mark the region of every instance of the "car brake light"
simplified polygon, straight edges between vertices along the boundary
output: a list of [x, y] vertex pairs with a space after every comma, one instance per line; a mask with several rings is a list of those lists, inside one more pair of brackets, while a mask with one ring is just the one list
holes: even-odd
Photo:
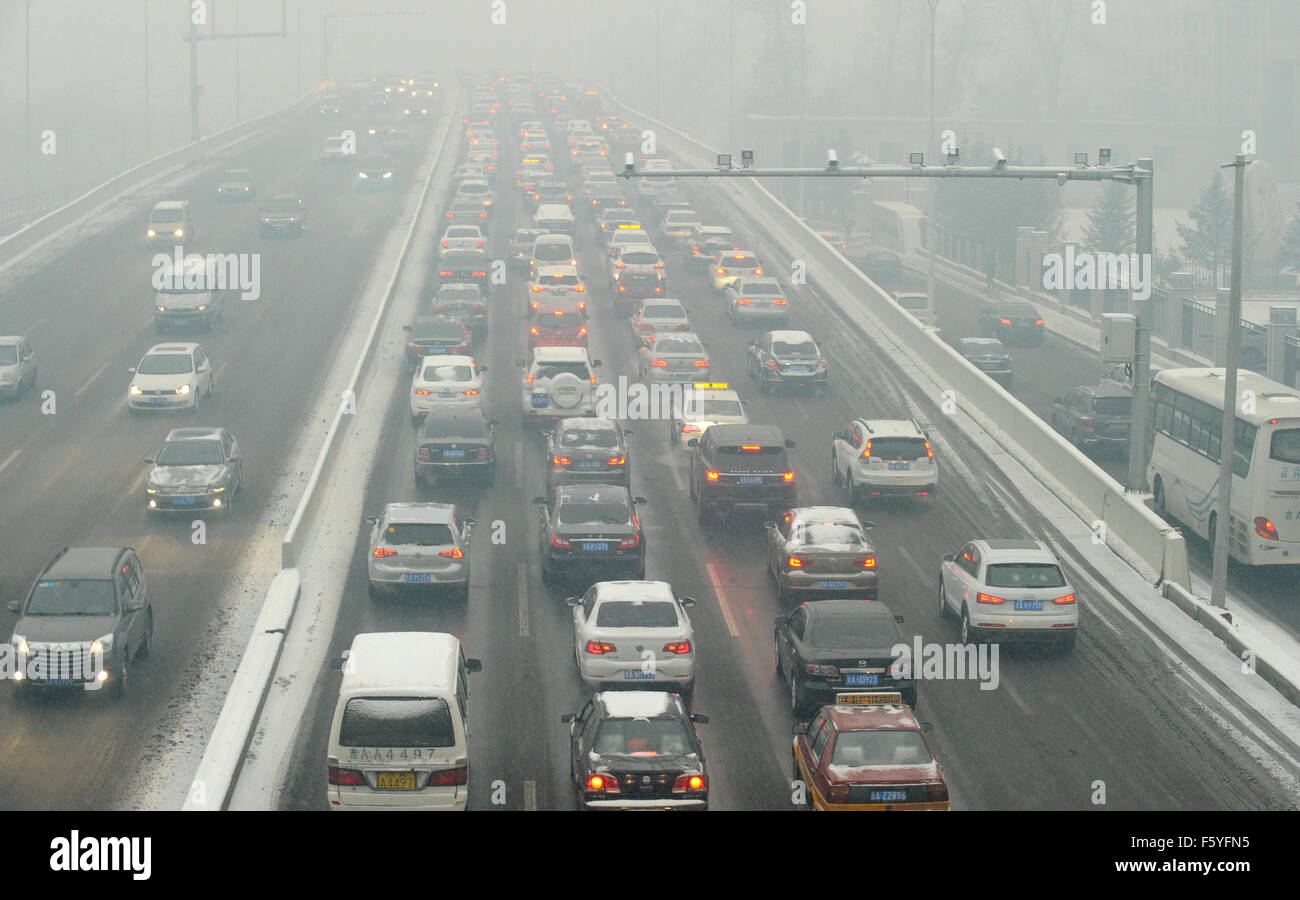
[[442, 247], [446, 248], [449, 247], [449, 242], [445, 240], [441, 242]]
[[689, 640], [681, 640], [683, 641], [670, 642], [663, 647], [663, 652], [682, 655], [691, 653], [692, 648]]
[[1043, 319], [1039, 319], [1034, 323], [1037, 325], [1044, 325], [1044, 321]]
[[421, 353], [424, 349], [421, 345], [412, 343], [407, 345], [407, 350], [414, 353]]
[[620, 540], [619, 545], [619, 549], [631, 549], [639, 546], [640, 540], [640, 535], [631, 535]]
[[328, 766], [327, 773], [327, 780], [329, 785], [350, 786], [365, 786], [365, 780], [361, 771], [352, 769], [346, 769], [335, 766]]
[[752, 304], [752, 300], [748, 298], [739, 298], [734, 302], [738, 305], [748, 305]]
[[423, 447], [417, 447], [417, 458], [421, 460], [430, 460], [431, 456], [429, 448]]
[[1065, 605], [1074, 604], [1076, 601], [1076, 596], [1073, 592], [1069, 594], [1052, 599], [1054, 604]]
[[1274, 540], [1278, 540], [1278, 533], [1274, 523], [1265, 517], [1261, 516], [1254, 519], [1255, 530], [1258, 535], [1267, 539]]
[[530, 333], [534, 335], [540, 334], [539, 329], [539, 328], [534, 326], [530, 329]]
[[871, 455], [872, 442], [868, 440], [865, 445], [864, 449], [860, 456], [863, 460], [869, 459]]
[[531, 373], [525, 375], [525, 383], [531, 384], [534, 380], [534, 375]]
[[977, 602], [985, 604], [1001, 604], [1006, 602], [1004, 598], [999, 597], [981, 592], [977, 594]]
[[718, 481], [719, 477], [719, 473], [716, 471], [706, 471], [706, 476], [707, 480], [712, 481]]
[[1001, 325], [1006, 325], [1008, 326], [1012, 324], [1010, 319], [1006, 319], [1005, 318], [1000, 320]]
[[585, 292], [585, 285], [580, 284], [572, 288], [576, 292]]
[[793, 482], [795, 479], [795, 471], [788, 471], [783, 474], [783, 480], [786, 482]]
[[439, 555], [443, 557], [454, 559], [463, 559], [465, 554], [461, 548], [452, 548], [440, 551]]
[[597, 384], [597, 377], [594, 372], [589, 375], [591, 384]]
[[413, 390], [413, 393], [419, 396], [431, 396], [431, 391], [427, 389], [418, 388]]
[[374, 550], [373, 555], [376, 558], [385, 558], [395, 556], [398, 552], [394, 549], [381, 547]]
[[444, 270], [439, 272], [439, 276], [444, 278], [453, 276], [453, 272], [449, 270]]
[[699, 433], [701, 430], [699, 426], [691, 423], [683, 423], [681, 427], [681, 433]]
[[461, 766], [453, 768], [436, 771], [431, 774], [427, 786], [444, 786], [467, 785], [468, 766]]
[[764, 364], [766, 368], [775, 371], [779, 369], [778, 363], [774, 360], [769, 360]]
[[619, 456], [609, 457], [606, 462], [611, 466], [618, 466], [625, 465], [626, 461], [626, 457], [621, 455]]
[[571, 465], [571, 459], [563, 456], [555, 455], [553, 458], [553, 464], [557, 466], [566, 466]]
[[580, 328], [579, 332], [579, 336], [584, 336], [588, 334], [587, 328], [585, 326]]
[[621, 793], [621, 788], [617, 779], [609, 776], [594, 774], [589, 776], [586, 782], [586, 786], [589, 791], [609, 793]]
[[788, 305], [788, 300], [781, 298], [773, 298], [773, 304], [778, 306], [783, 305]]
[[787, 568], [803, 568], [805, 565], [805, 559], [796, 555], [788, 556], [787, 563]]
[[1091, 417], [1082, 417], [1080, 420], [1080, 424], [1085, 427], [1089, 427], [1090, 428], [1094, 426], [1094, 419]]
[[868, 556], [860, 557], [854, 560], [852, 565], [856, 568], [873, 569], [877, 567], [877, 559], [873, 554]]
[[694, 362], [695, 367], [702, 368], [709, 367], [710, 363], [707, 359], [699, 359]]
[[558, 548], [562, 548], [566, 549], [571, 548], [571, 542], [566, 538], [561, 537], [557, 535], [552, 535], [550, 540], [551, 545]]
[[592, 639], [588, 641], [585, 648], [586, 652], [595, 655], [600, 655], [615, 652], [617, 648], [613, 644], [606, 642]]
[[535, 284], [532, 288], [532, 292], [540, 292], [546, 289], [542, 284]]
[[463, 393], [467, 396], [475, 396], [480, 393], [479, 389], [466, 389]]
[[681, 775], [676, 777], [673, 788], [673, 792], [704, 791], [707, 785], [707, 781], [705, 776], [697, 774], [691, 775]]
[[931, 448], [930, 442], [925, 440], [925, 446], [927, 453], [929, 459], [933, 460], [934, 456], [933, 452]]

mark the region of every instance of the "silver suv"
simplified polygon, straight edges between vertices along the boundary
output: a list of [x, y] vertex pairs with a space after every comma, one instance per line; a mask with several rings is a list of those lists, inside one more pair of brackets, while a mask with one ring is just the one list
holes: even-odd
[[107, 685], [119, 698], [127, 693], [130, 681], [129, 665], [134, 657], [148, 657], [152, 648], [154, 618], [142, 565], [136, 552], [130, 547], [61, 548], [39, 574], [23, 602], [11, 601], [6, 608], [20, 616], [10, 641], [17, 658], [11, 675], [19, 697], [26, 698], [35, 689], [76, 687], [96, 691]]
[[553, 421], [561, 418], [581, 416], [588, 417], [595, 415], [596, 377], [593, 370], [601, 365], [601, 361], [589, 359], [586, 348], [576, 347], [544, 346], [535, 348], [531, 359], [518, 361], [524, 369], [522, 389], [522, 412], [525, 421]]
[[0, 336], [0, 395], [17, 401], [21, 399], [25, 387], [35, 389], [37, 367], [37, 360], [29, 340], [22, 336]]

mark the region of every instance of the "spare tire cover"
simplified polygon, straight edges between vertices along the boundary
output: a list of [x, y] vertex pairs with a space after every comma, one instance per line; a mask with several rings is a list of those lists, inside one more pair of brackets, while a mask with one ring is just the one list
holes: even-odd
[[572, 373], [566, 372], [558, 375], [553, 379], [550, 389], [552, 403], [558, 408], [567, 410], [575, 408], [582, 401], [583, 382], [578, 376]]

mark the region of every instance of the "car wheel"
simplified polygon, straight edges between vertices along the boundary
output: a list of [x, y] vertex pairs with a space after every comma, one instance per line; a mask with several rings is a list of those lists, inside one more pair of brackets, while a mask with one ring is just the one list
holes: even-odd
[[124, 648], [123, 659], [116, 673], [110, 690], [114, 697], [120, 700], [124, 699], [129, 695], [130, 687], [129, 661], [131, 655], [128, 648]]
[[960, 641], [963, 645], [971, 643], [972, 633], [968, 608], [964, 605], [961, 613], [960, 636]]
[[855, 503], [857, 499], [857, 489], [851, 469], [843, 482], [845, 495], [846, 505], [852, 507]]
[[556, 583], [556, 577], [550, 568], [549, 568], [544, 561], [541, 568], [541, 575], [543, 584], [548, 587], [554, 587]]
[[17, 383], [13, 395], [13, 403], [21, 403], [24, 391], [24, 384], [22, 379], [20, 378]]
[[488, 467], [485, 479], [485, 483], [490, 486], [495, 484], [496, 472], [496, 465], [495, 461]]
[[791, 710], [797, 720], [805, 706], [806, 702], [805, 696], [796, 674], [792, 671], [789, 679], [790, 689], [790, 700]]
[[784, 680], [784, 673], [782, 665], [779, 642], [775, 643], [774, 664], [775, 673], [779, 681], [780, 680]]
[[412, 427], [418, 428], [421, 423], [421, 416], [417, 413], [411, 413], [411, 419]]
[[831, 468], [832, 484], [838, 487], [842, 481], [838, 469], [836, 455], [833, 450], [830, 458]]
[[152, 651], [153, 634], [154, 626], [152, 611], [147, 612], [145, 632], [140, 646], [136, 653], [136, 658], [148, 658]]
[[940, 618], [947, 618], [951, 616], [951, 612], [947, 603], [946, 596], [946, 591], [941, 574], [940, 579], [938, 597]]
[[1167, 515], [1166, 502], [1165, 493], [1161, 476], [1157, 475], [1154, 480], [1153, 489], [1153, 504], [1155, 513], [1164, 519]]
[[710, 513], [708, 508], [702, 498], [697, 494], [695, 498], [697, 510], [697, 521], [702, 525], [708, 524]]

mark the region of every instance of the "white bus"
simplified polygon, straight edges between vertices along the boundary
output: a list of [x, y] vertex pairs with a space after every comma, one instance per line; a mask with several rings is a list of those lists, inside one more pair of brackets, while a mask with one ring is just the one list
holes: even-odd
[[[1300, 392], [1250, 371], [1239, 370], [1232, 494], [1228, 544], [1230, 557], [1249, 565], [1300, 564]], [[1161, 370], [1152, 380], [1151, 457], [1146, 470], [1157, 513], [1175, 520], [1213, 544], [1217, 521], [1225, 370], [1218, 367]]]

